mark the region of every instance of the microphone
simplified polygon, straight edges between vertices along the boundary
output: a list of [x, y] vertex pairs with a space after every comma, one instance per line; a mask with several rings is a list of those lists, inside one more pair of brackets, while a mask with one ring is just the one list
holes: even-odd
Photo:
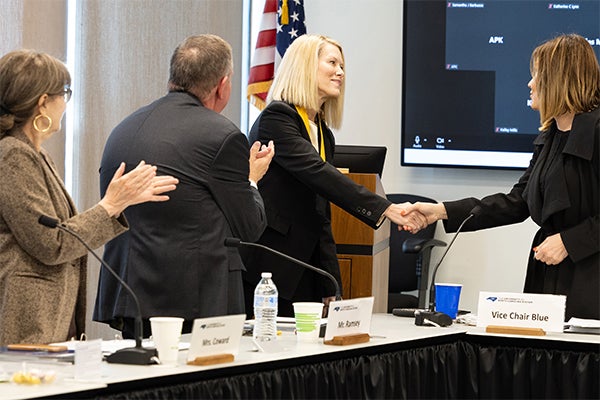
[[157, 361], [157, 352], [155, 348], [149, 349], [142, 347], [142, 315], [139, 300], [129, 285], [104, 261], [94, 251], [78, 234], [54, 218], [45, 215], [41, 215], [38, 220], [40, 224], [53, 229], [56, 228], [66, 232], [74, 237], [100, 262], [103, 267], [111, 273], [120, 284], [124, 287], [134, 300], [137, 310], [134, 329], [135, 341], [135, 347], [121, 349], [113, 353], [106, 357], [106, 361], [110, 363], [115, 363], [139, 365], [155, 364]]
[[245, 242], [238, 238], [226, 238], [223, 244], [227, 247], [244, 247], [244, 246], [261, 248], [262, 249], [277, 255], [303, 267], [311, 270], [327, 277], [332, 281], [335, 287], [335, 294], [336, 300], [342, 300], [339, 284], [335, 278], [328, 272], [313, 266], [283, 253], [266, 246], [260, 244], [249, 242]]
[[422, 325], [425, 323], [424, 318], [440, 326], [448, 326], [452, 324], [452, 319], [447, 315], [443, 313], [435, 311], [436, 300], [435, 285], [435, 280], [437, 272], [443, 260], [452, 246], [458, 235], [465, 224], [468, 221], [472, 218], [478, 216], [482, 211], [480, 206], [475, 206], [470, 212], [468, 216], [464, 219], [458, 228], [452, 239], [434, 268], [430, 287], [429, 304], [429, 309], [426, 311], [417, 311], [415, 314], [416, 317], [415, 324]]

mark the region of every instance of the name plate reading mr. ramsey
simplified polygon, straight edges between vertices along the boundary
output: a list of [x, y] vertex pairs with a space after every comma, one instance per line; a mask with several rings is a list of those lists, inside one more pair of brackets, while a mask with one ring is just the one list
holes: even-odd
[[549, 332], [562, 332], [564, 327], [564, 321], [566, 296], [561, 295], [539, 294], [480, 292], [477, 316], [477, 327], [486, 327], [490, 325], [532, 328], [539, 328]]
[[329, 307], [327, 326], [324, 339], [326, 341], [332, 340], [335, 336], [342, 336], [358, 334], [369, 333], [374, 301], [374, 297], [364, 297], [351, 299], [334, 301], [330, 302]]

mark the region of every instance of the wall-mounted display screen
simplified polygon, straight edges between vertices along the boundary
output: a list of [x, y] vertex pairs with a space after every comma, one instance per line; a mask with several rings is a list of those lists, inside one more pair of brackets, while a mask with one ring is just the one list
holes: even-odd
[[551, 0], [505, 0], [471, 1], [405, 0], [404, 13], [403, 54], [403, 99], [401, 143], [401, 161], [403, 166], [427, 166], [522, 169], [528, 166], [531, 156], [533, 139], [538, 135], [539, 113], [530, 108], [529, 89], [526, 84], [530, 81], [529, 60], [533, 49], [544, 41], [563, 33], [577, 33], [589, 40], [600, 59], [600, 0], [556, 2]]

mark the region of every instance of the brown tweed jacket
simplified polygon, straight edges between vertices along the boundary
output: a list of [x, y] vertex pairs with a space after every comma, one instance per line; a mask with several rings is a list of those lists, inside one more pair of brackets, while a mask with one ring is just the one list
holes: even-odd
[[87, 250], [72, 236], [60, 230], [48, 228], [37, 223], [41, 214], [59, 219], [78, 234], [93, 248], [98, 247], [127, 229], [125, 218], [111, 218], [103, 208], [97, 205], [78, 215], [73, 203], [47, 152], [42, 150], [38, 153], [22, 131], [0, 138], [0, 346], [12, 343], [47, 343], [67, 340], [70, 333], [79, 335], [85, 328], [85, 314]]

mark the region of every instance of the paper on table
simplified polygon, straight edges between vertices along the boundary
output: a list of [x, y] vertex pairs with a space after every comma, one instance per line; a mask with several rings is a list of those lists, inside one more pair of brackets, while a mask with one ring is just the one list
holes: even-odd
[[[279, 317], [279, 315], [276, 319], [276, 323], [279, 324], [294, 324], [295, 322], [295, 318], [293, 317]], [[250, 325], [254, 325], [255, 321], [254, 319], [248, 319], [250, 320], [246, 320], [245, 323]]]
[[567, 323], [567, 325], [586, 328], [596, 328], [600, 329], [600, 320], [590, 319], [586, 319], [571, 317]]
[[[276, 322], [278, 330], [285, 331], [295, 331], [295, 317], [277, 317]], [[254, 327], [255, 321], [254, 319], [250, 319], [245, 321], [244, 329], [251, 329]], [[327, 325], [327, 318], [321, 318], [321, 325]]]
[[596, 334], [600, 334], [600, 320], [590, 319], [584, 319], [571, 317], [566, 324], [565, 332], [576, 333]]
[[[131, 339], [121, 339], [117, 340], [102, 340], [102, 354], [111, 354], [119, 350], [124, 348], [135, 347], [135, 340]], [[65, 341], [67, 342], [54, 343], [54, 345], [62, 345], [67, 346], [69, 350], [75, 350], [75, 345], [78, 341]], [[153, 341], [149, 340], [143, 340], [141, 345], [145, 348], [151, 348], [155, 347]], [[179, 341], [179, 350], [185, 350], [189, 349], [190, 342], [185, 342]]]
[[[293, 331], [295, 328], [295, 319], [292, 317], [277, 317], [276, 321], [277, 329], [281, 331]], [[245, 320], [244, 327], [245, 330], [252, 330], [254, 327], [255, 319]]]

